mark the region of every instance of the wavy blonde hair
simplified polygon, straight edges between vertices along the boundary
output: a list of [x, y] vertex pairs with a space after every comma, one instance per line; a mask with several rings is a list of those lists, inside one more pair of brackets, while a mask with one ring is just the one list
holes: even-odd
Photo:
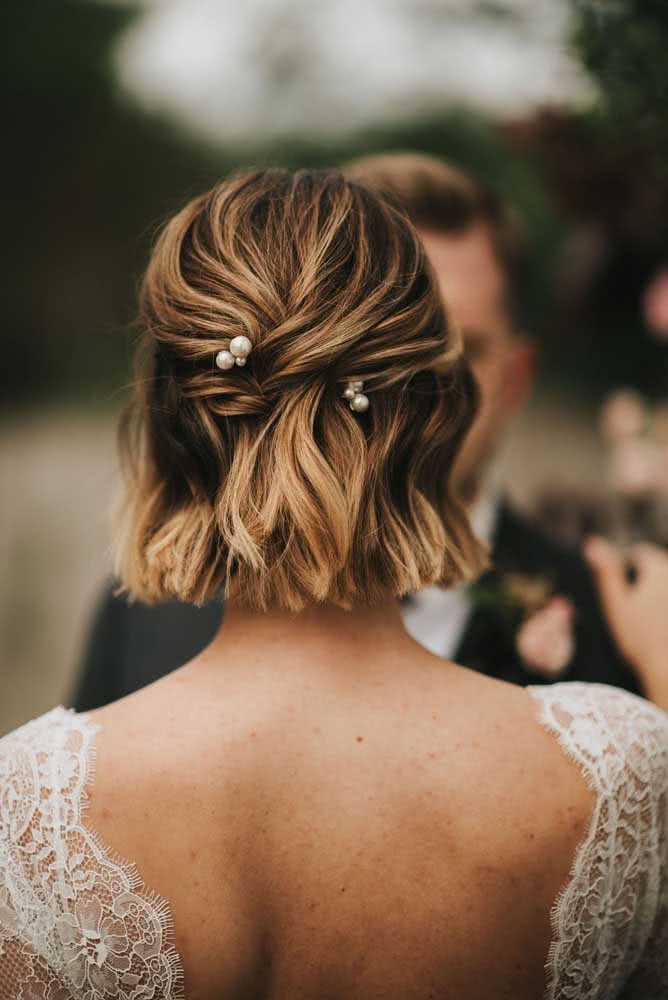
[[[336, 172], [266, 169], [238, 174], [194, 199], [165, 224], [155, 244], [140, 290], [140, 315], [144, 329], [139, 374], [119, 431], [126, 488], [117, 530], [120, 589], [149, 603], [173, 597], [200, 605], [221, 592], [252, 608], [281, 607], [298, 611], [311, 602], [373, 603], [436, 583], [448, 585], [480, 572], [484, 557], [449, 481], [454, 455], [475, 414], [476, 394], [457, 330], [449, 324], [421, 243], [400, 209]], [[254, 347], [246, 367], [220, 372], [214, 358], [239, 333], [249, 336]], [[365, 414], [353, 413], [342, 394], [348, 380], [362, 380], [371, 405]]]

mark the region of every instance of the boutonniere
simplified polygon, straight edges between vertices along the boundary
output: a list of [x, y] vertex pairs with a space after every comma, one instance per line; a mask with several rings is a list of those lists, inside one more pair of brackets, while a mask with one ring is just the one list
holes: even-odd
[[574, 634], [575, 608], [569, 599], [556, 593], [550, 580], [542, 577], [531, 577], [517, 573], [505, 573], [482, 579], [471, 587], [471, 597], [475, 606], [493, 609], [502, 617], [513, 633], [515, 648], [527, 670], [553, 680], [563, 675], [575, 653], [575, 638]]

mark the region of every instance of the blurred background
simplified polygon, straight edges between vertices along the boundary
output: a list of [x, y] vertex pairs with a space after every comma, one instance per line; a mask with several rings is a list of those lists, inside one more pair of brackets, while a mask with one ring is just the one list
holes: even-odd
[[638, 536], [668, 542], [668, 17], [666, 0], [331, 0], [326, 5], [303, 0], [156, 0], [144, 3], [23, 0], [4, 8], [5, 180], [4, 230], [6, 250], [0, 431], [0, 733], [67, 697], [98, 587], [109, 574], [109, 510], [118, 485], [114, 426], [129, 384], [137, 284], [157, 223], [191, 196], [239, 165], [270, 162], [292, 166], [332, 164], [366, 152], [408, 148], [433, 153], [471, 170], [520, 208], [528, 227], [531, 253], [524, 302], [527, 330], [540, 343], [540, 377], [535, 393], [500, 460], [511, 494], [556, 535], [573, 542], [595, 526], [623, 540]]

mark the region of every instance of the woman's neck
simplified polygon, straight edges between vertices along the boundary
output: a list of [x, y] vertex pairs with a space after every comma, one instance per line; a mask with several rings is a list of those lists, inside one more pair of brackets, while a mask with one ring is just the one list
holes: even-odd
[[260, 612], [248, 610], [232, 601], [226, 603], [223, 622], [218, 632], [204, 654], [207, 659], [246, 653], [252, 655], [269, 651], [273, 659], [292, 658], [296, 651], [306, 655], [333, 653], [337, 657], [355, 657], [358, 662], [360, 657], [389, 648], [396, 650], [399, 645], [414, 647], [415, 643], [406, 633], [401, 616], [398, 601], [392, 599], [383, 604], [371, 607], [362, 605], [346, 610], [331, 604], [312, 605], [297, 613], [276, 609]]

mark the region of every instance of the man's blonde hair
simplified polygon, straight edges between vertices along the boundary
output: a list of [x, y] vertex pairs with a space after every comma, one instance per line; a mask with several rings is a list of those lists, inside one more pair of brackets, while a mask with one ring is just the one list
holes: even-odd
[[[476, 388], [462, 355], [461, 337], [448, 321], [421, 244], [407, 218], [396, 207], [335, 171], [264, 170], [240, 173], [193, 200], [165, 224], [157, 240], [140, 291], [140, 314], [144, 329], [139, 378], [121, 426], [121, 448], [127, 490], [118, 523], [118, 569], [124, 591], [149, 603], [172, 597], [199, 604], [222, 592], [251, 607], [300, 609], [309, 603], [329, 601], [344, 607], [401, 595], [432, 583], [452, 584], [479, 572], [484, 558], [459, 501], [452, 493], [449, 473], [456, 451], [476, 412]], [[220, 371], [214, 357], [239, 333], [249, 337], [254, 346], [246, 367]], [[354, 414], [342, 394], [348, 380], [362, 380], [371, 405], [365, 414]]]

